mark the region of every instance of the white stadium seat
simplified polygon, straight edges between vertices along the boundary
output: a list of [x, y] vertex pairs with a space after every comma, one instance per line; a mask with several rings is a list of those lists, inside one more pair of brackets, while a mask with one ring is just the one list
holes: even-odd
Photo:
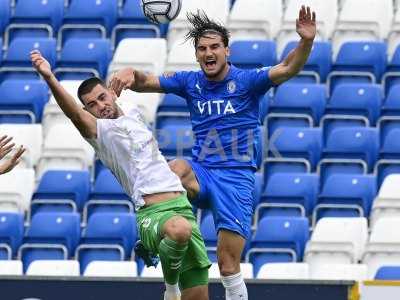
[[349, 280], [362, 281], [367, 279], [367, 266], [364, 264], [333, 264], [328, 263], [324, 264], [320, 264], [314, 265], [310, 267], [310, 279], [321, 280]]
[[389, 174], [384, 180], [382, 184], [378, 194], [373, 203], [370, 216], [370, 227], [373, 228], [378, 219], [385, 217], [394, 216], [400, 217], [400, 192], [398, 187], [400, 180], [400, 174]]
[[4, 174], [0, 176], [0, 211], [26, 212], [29, 209], [32, 195], [34, 190], [35, 184], [35, 171], [31, 168], [29, 169], [16, 169], [11, 172]]
[[141, 277], [152, 278], [163, 278], [162, 268], [160, 263], [159, 263], [156, 268], [152, 267], [144, 267], [140, 275]]
[[20, 276], [18, 275], [23, 275], [23, 266], [22, 261], [18, 260], [0, 260], [0, 275], [4, 275], [11, 276], [15, 275]]
[[245, 39], [272, 39], [277, 35], [281, 22], [283, 9], [281, 0], [236, 0], [232, 8], [231, 13], [229, 16], [227, 25], [230, 32], [231, 30], [232, 40]]
[[166, 68], [165, 66], [165, 71], [169, 72], [174, 71], [188, 71], [195, 70], [199, 69], [199, 65], [196, 60], [195, 53], [195, 49], [193, 44], [189, 41], [185, 42], [186, 41], [182, 40], [173, 45], [170, 50], [168, 54]]
[[93, 261], [88, 264], [85, 270], [83, 275], [86, 276], [109, 277], [135, 277], [138, 275], [136, 262], [132, 261]]
[[136, 68], [142, 71], [150, 72], [155, 74], [159, 74], [163, 72], [165, 64], [167, 51], [166, 48], [166, 40], [161, 38], [129, 38], [121, 40], [115, 51], [113, 59], [109, 66], [108, 73], [109, 77], [113, 72], [126, 67], [131, 67]]
[[261, 267], [256, 277], [258, 279], [309, 279], [309, 267], [307, 263], [268, 263], [261, 266]]
[[94, 155], [94, 149], [83, 139], [78, 130], [74, 127], [72, 123], [67, 124], [57, 124], [50, 128], [48, 133], [44, 141], [42, 156], [41, 157], [38, 164], [36, 177], [39, 180], [46, 170], [55, 169], [77, 170], [87, 169], [93, 165]]
[[367, 219], [362, 217], [356, 218], [333, 218], [327, 217], [319, 220], [314, 230], [310, 240], [307, 243], [303, 260], [311, 265], [315, 264], [338, 263], [356, 263], [361, 257], [368, 238], [368, 230]]
[[[21, 158], [21, 163], [17, 166], [20, 168], [33, 168], [37, 163], [39, 159], [42, 147], [42, 124], [0, 124], [0, 136], [7, 135], [13, 137], [13, 142], [18, 146], [23, 145], [26, 149], [26, 151]], [[15, 152], [12, 152], [7, 156], [9, 157]]]
[[25, 275], [46, 276], [80, 276], [80, 266], [78, 261], [74, 260], [36, 260], [30, 263]]
[[381, 218], [377, 220], [371, 232], [370, 238], [365, 248], [364, 255], [362, 260], [368, 267], [368, 278], [374, 278], [376, 272], [380, 266], [387, 265], [400, 265], [400, 231], [396, 229], [400, 228], [400, 218], [390, 217], [385, 218]]

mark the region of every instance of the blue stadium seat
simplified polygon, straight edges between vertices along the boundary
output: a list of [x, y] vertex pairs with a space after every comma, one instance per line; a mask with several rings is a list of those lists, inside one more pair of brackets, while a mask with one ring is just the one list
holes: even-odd
[[96, 178], [92, 191], [89, 196], [89, 200], [86, 204], [84, 208], [83, 219], [85, 223], [89, 217], [90, 218], [92, 214], [102, 212], [133, 212], [134, 208], [130, 198], [124, 191], [122, 187], [115, 177], [109, 169], [105, 169], [100, 172]]
[[261, 200], [258, 208], [256, 211], [256, 215], [255, 222], [264, 216], [306, 216], [310, 215], [315, 205], [319, 189], [319, 179], [316, 174], [296, 173], [277, 173], [270, 176], [269, 180], [265, 184], [264, 190], [261, 196]]
[[37, 189], [32, 197], [31, 212], [32, 215], [39, 212], [48, 211], [74, 211], [78, 210], [81, 211], [85, 203], [87, 202], [90, 190], [90, 175], [89, 171], [84, 171], [70, 170], [66, 171], [56, 170], [48, 170], [42, 177]]
[[371, 124], [374, 124], [380, 115], [380, 109], [382, 105], [382, 101], [383, 95], [381, 86], [373, 84], [341, 84], [336, 87], [332, 93], [325, 111], [326, 114], [356, 115], [361, 115], [367, 117]]
[[261, 172], [256, 172], [255, 175], [255, 187], [253, 193], [253, 210], [255, 210], [260, 201], [263, 188], [263, 173]]
[[159, 114], [161, 118], [164, 115], [175, 115], [179, 116], [181, 112], [182, 113], [189, 113], [188, 107], [187, 104], [186, 99], [181, 97], [174, 94], [166, 94], [157, 109], [157, 117]]
[[309, 238], [309, 223], [307, 218], [303, 217], [264, 217], [259, 222], [254, 235], [251, 240], [251, 248], [246, 254], [246, 262], [250, 262], [253, 263], [254, 273], [257, 274], [259, 269], [263, 264], [273, 262], [281, 262], [302, 261], [305, 244]]
[[[38, 0], [17, 0], [13, 15], [10, 21], [11, 25], [7, 28], [9, 36], [9, 41], [16, 37], [23, 37], [21, 36], [30, 37], [53, 37], [56, 33], [61, 25], [64, 12], [64, 0], [52, 0], [48, 1]], [[30, 24], [27, 28], [26, 24]]]
[[302, 128], [313, 127], [315, 122], [311, 116], [305, 114], [283, 113], [268, 113], [264, 121], [264, 127], [266, 132], [265, 136], [270, 139], [274, 139], [278, 135], [280, 131], [277, 132], [278, 129], [289, 128], [287, 127]]
[[88, 263], [94, 260], [124, 260], [130, 256], [134, 244], [137, 239], [136, 218], [134, 214], [128, 213], [95, 213], [89, 220], [81, 240], [81, 242], [76, 251], [75, 257], [80, 261], [81, 270], [84, 271]]
[[217, 234], [214, 223], [213, 216], [211, 213], [209, 213], [203, 218], [202, 219], [200, 225], [200, 230], [206, 246], [209, 259], [213, 262], [217, 262], [216, 250], [217, 242]]
[[377, 159], [379, 147], [378, 131], [374, 128], [358, 127], [345, 127], [333, 129], [327, 137], [327, 139], [323, 149], [323, 158], [346, 159], [361, 159], [367, 163], [369, 170], [372, 169]]
[[[329, 91], [333, 91], [337, 85], [345, 82], [354, 83], [371, 83], [380, 82], [382, 75], [386, 68], [387, 60], [387, 55], [386, 53], [387, 47], [386, 43], [369, 41], [367, 42], [354, 41], [352, 42], [345, 42], [341, 47], [332, 68], [332, 72], [328, 76]], [[361, 74], [356, 72], [362, 72]]]
[[393, 125], [384, 125], [381, 127], [380, 136], [381, 144], [380, 151], [379, 155], [381, 159], [400, 159], [400, 144], [399, 146], [400, 133], [399, 122], [393, 122]]
[[322, 147], [322, 134], [321, 129], [317, 128], [287, 127], [282, 127], [278, 132], [277, 130], [274, 139], [269, 139], [269, 156], [273, 158], [276, 153], [281, 157], [296, 158], [303, 158], [308, 160], [311, 163], [313, 170], [320, 159]]
[[[309, 57], [302, 71], [308, 71], [306, 72], [302, 72], [297, 76], [290, 80], [291, 83], [311, 83], [316, 82], [314, 76], [309, 75], [308, 76], [309, 72], [314, 72], [319, 75], [320, 82], [325, 82], [327, 76], [331, 69], [332, 46], [330, 42], [318, 41], [314, 41], [313, 47]], [[292, 41], [287, 44], [282, 53], [281, 57], [281, 61], [297, 46], [298, 42]]]
[[400, 45], [398, 45], [389, 63], [388, 63], [386, 72], [383, 77], [382, 80], [383, 85], [385, 94], [387, 95], [390, 90], [395, 86], [399, 84], [400, 84]]
[[40, 259], [67, 259], [73, 255], [80, 238], [80, 215], [77, 213], [53, 212], [55, 213], [46, 212], [35, 214], [32, 219], [30, 225], [27, 230], [24, 242], [19, 249], [18, 256], [23, 262], [25, 272], [31, 262]]
[[332, 174], [324, 183], [320, 194], [318, 198], [317, 205], [314, 210], [313, 223], [316, 224], [316, 221], [322, 217], [350, 217], [369, 216], [372, 204], [377, 192], [376, 177], [372, 175], [342, 174]]
[[311, 166], [309, 162], [305, 159], [283, 158], [266, 158], [263, 163], [263, 169], [264, 187], [265, 184], [273, 174], [282, 173], [311, 173]]
[[400, 280], [400, 266], [381, 266], [377, 271], [374, 277], [375, 280], [387, 280], [396, 281]]
[[275, 95], [269, 106], [269, 112], [278, 113], [285, 113], [306, 114], [311, 116], [316, 123], [318, 123], [325, 109], [326, 99], [326, 94], [325, 85], [309, 84], [283, 84], [278, 87]]
[[0, 260], [10, 259], [16, 255], [17, 251], [21, 244], [23, 239], [24, 233], [24, 215], [21, 213], [1, 212], [0, 215]]
[[94, 24], [105, 27], [106, 32], [110, 34], [112, 29], [116, 23], [118, 11], [117, 1], [95, 0], [87, 0], [83, 1], [71, 1], [65, 13], [63, 23], [66, 24]]
[[231, 53], [229, 58], [230, 62], [236, 66], [236, 67], [248, 69], [251, 68], [259, 68], [271, 66], [275, 65], [277, 61], [276, 47], [276, 43], [273, 41], [251, 40], [241, 40], [232, 42], [230, 49]]
[[398, 100], [398, 96], [400, 93], [400, 84], [396, 85], [394, 85], [388, 92], [382, 107], [381, 111], [381, 115], [384, 116], [399, 116], [400, 114], [400, 103]]
[[0, 0], [0, 32], [2, 32], [3, 33], [7, 25], [9, 24], [10, 18], [11, 13], [10, 0]]
[[[109, 63], [112, 57], [111, 46], [110, 41], [106, 39], [94, 38], [88, 39], [72, 38], [67, 40], [64, 44], [60, 54], [60, 58], [57, 64], [58, 68], [54, 71], [59, 79], [71, 79], [75, 80], [84, 79], [90, 76], [96, 76], [104, 79], [106, 76]], [[65, 71], [59, 68], [72, 68]], [[75, 51], [79, 48], [79, 52]]]
[[47, 86], [43, 81], [35, 80], [15, 80], [12, 79], [3, 81], [0, 85], [0, 123], [30, 123], [41, 122], [44, 105], [47, 103], [49, 95]]

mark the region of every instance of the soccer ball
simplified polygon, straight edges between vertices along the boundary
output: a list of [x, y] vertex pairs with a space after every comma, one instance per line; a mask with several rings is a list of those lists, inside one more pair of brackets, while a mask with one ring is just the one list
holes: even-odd
[[158, 24], [163, 23], [167, 23], [171, 21], [177, 17], [179, 13], [181, 8], [182, 0], [141, 0], [141, 4], [143, 11], [144, 15], [152, 22]]

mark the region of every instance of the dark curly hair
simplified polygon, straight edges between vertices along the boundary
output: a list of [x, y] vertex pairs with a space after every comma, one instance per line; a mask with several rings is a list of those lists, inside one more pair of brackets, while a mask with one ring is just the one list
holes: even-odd
[[221, 24], [211, 19], [206, 15], [204, 11], [197, 10], [197, 13], [187, 13], [187, 18], [191, 26], [189, 32], [185, 36], [185, 41], [192, 40], [195, 47], [197, 47], [198, 42], [200, 38], [207, 34], [216, 34], [221, 36], [224, 46], [227, 47], [229, 43], [230, 34], [228, 30]]

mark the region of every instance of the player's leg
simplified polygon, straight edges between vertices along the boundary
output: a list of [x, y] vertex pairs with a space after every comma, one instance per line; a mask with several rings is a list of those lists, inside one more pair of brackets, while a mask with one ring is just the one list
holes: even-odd
[[240, 266], [241, 255], [245, 245], [245, 239], [240, 235], [232, 231], [221, 229], [218, 233], [217, 256], [222, 282], [226, 290], [226, 300], [237, 300], [248, 299], [246, 287], [241, 273]]
[[182, 291], [182, 295], [181, 300], [208, 300], [208, 267], [204, 267], [202, 268], [194, 268], [181, 273], [180, 278], [180, 287]]
[[188, 199], [192, 199], [196, 198], [200, 190], [200, 186], [195, 174], [190, 163], [186, 160], [182, 159], [176, 159], [169, 162], [169, 165], [172, 171], [176, 174], [177, 174], [181, 181], [188, 194]]

